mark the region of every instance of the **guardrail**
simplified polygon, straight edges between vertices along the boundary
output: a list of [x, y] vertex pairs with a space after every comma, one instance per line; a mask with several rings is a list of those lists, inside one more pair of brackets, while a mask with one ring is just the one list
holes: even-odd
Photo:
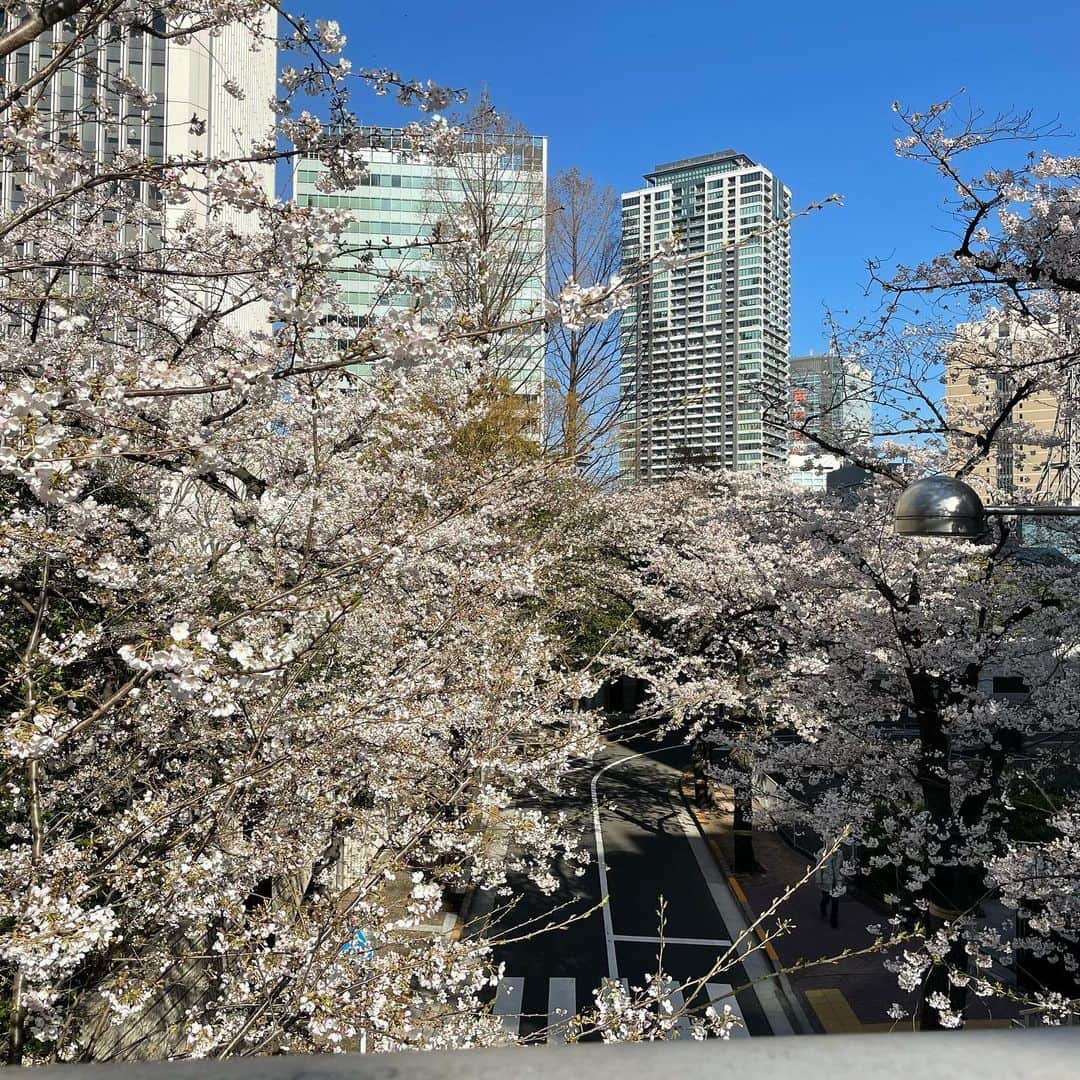
[[1074, 1080], [1080, 1073], [1080, 1028], [1053, 1028], [1040, 1030], [988, 1030], [933, 1033], [741, 1039], [725, 1042], [588, 1045], [372, 1055], [290, 1056], [115, 1065], [62, 1066], [34, 1069], [33, 1080], [509, 1080], [655, 1080], [715, 1080], [726, 1075], [741, 1080], [779, 1080], [791, 1076], [804, 1080], [952, 1080], [965, 1076], [984, 1080]]

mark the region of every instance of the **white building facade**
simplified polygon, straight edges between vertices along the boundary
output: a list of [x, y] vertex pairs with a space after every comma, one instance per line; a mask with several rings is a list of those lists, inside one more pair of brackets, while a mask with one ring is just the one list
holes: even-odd
[[[172, 160], [230, 160], [251, 158], [255, 143], [266, 143], [276, 121], [270, 102], [275, 98], [277, 73], [276, 12], [265, 11], [258, 32], [241, 23], [228, 23], [216, 36], [205, 30], [185, 40], [167, 37], [170, 27], [163, 14], [155, 16], [149, 32], [135, 26], [106, 22], [65, 56], [73, 41], [72, 26], [60, 23], [0, 61], [0, 71], [9, 87], [21, 86], [64, 58], [58, 69], [31, 92], [42, 94], [36, 106], [58, 142], [80, 148], [106, 174], [117, 153], [132, 152], [157, 165]], [[183, 206], [164, 206], [154, 185], [142, 180], [134, 197], [152, 209], [160, 210], [160, 218], [137, 239], [139, 245], [153, 251], [168, 243], [168, 232], [184, 215], [195, 214], [197, 223], [229, 228], [242, 235], [258, 227], [258, 218], [230, 207], [219, 210], [196, 196]], [[23, 162], [9, 161], [0, 173], [0, 214], [17, 212], [25, 203], [28, 178]], [[252, 302], [226, 318], [231, 329], [241, 331], [267, 329], [268, 304]], [[268, 201], [275, 195], [275, 165], [269, 162], [250, 166]], [[8, 332], [20, 333], [21, 317], [17, 310], [8, 313]], [[81, 284], [74, 273], [68, 287], [76, 294]], [[19, 16], [11, 14], [5, 25], [12, 27]]]
[[[88, 59], [75, 70], [64, 68], [44, 84], [44, 95], [37, 108], [54, 120], [59, 130], [76, 134], [82, 149], [106, 165], [119, 150], [135, 150], [153, 162], [198, 153], [205, 159], [248, 157], [254, 141], [266, 135], [276, 122], [270, 103], [276, 93], [277, 55], [271, 39], [253, 50], [257, 35], [241, 23], [230, 23], [215, 36], [204, 30], [184, 42], [159, 36], [170, 30], [164, 16], [157, 15], [150, 34], [136, 27], [106, 23], [80, 52]], [[55, 59], [72, 40], [71, 28], [61, 23], [15, 51], [2, 65], [7, 85], [20, 85]], [[7, 209], [20, 206], [23, 177], [15, 167], [0, 172], [0, 204]], [[124, 80], [153, 95], [154, 103], [145, 111], [115, 89], [116, 80]], [[274, 192], [274, 166], [261, 166], [259, 175], [269, 196]], [[276, 13], [266, 12], [261, 32], [272, 38], [276, 30]], [[15, 14], [8, 16], [8, 27], [18, 21]]]
[[[625, 480], [647, 482], [667, 480], [689, 465], [752, 471], [786, 467], [788, 447], [786, 404], [790, 331], [790, 191], [767, 168], [732, 150], [659, 165], [645, 177], [648, 186], [622, 195], [623, 274], [634, 283], [632, 302], [623, 314], [620, 388], [623, 416], [620, 432], [620, 469]], [[675, 238], [683, 253], [672, 268], [655, 271], [648, 260]]]

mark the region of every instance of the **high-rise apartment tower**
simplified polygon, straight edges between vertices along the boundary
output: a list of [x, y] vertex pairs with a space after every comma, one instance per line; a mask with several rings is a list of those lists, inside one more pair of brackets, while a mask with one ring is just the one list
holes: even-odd
[[[790, 192], [771, 172], [742, 153], [727, 151], [661, 164], [645, 177], [647, 187], [622, 195], [623, 271], [633, 285], [633, 297], [622, 322], [620, 466], [625, 479], [662, 482], [690, 464], [750, 471], [786, 466], [788, 451], [788, 360], [790, 329]], [[649, 261], [674, 239], [680, 244], [680, 256], [665, 268]]]

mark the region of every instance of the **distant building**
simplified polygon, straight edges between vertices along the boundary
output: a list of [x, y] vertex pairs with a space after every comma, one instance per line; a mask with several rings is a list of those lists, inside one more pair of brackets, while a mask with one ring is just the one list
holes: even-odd
[[[999, 428], [990, 453], [981, 459], [967, 478], [984, 498], [1039, 501], [1072, 504], [1080, 502], [1080, 432], [1071, 414], [1076, 401], [1075, 385], [1064, 400], [1047, 391], [1019, 400]], [[999, 418], [1033, 363], [1076, 350], [1076, 333], [1036, 322], [1021, 324], [994, 313], [981, 321], [959, 325], [946, 355], [946, 408], [949, 421], [962, 430], [985, 433]], [[975, 452], [974, 445], [960, 448], [960, 454]]]
[[[42, 95], [35, 108], [50, 121], [56, 138], [72, 140], [105, 167], [121, 152], [134, 151], [154, 164], [178, 157], [225, 160], [250, 158], [253, 143], [271, 131], [276, 121], [270, 103], [277, 94], [276, 13], [268, 9], [261, 15], [263, 32], [269, 37], [253, 52], [256, 35], [241, 22], [233, 22], [214, 32], [203, 30], [184, 40], [168, 36], [171, 27], [161, 11], [149, 18], [148, 32], [127, 22], [103, 22], [76, 55], [86, 55], [77, 70], [63, 68], [32, 91]], [[8, 87], [20, 85], [55, 62], [75, 37], [69, 20], [64, 20], [0, 60], [0, 73]], [[0, 209], [14, 211], [25, 204], [26, 163], [10, 160], [0, 172]], [[229, 325], [240, 330], [266, 327], [268, 304], [252, 304], [229, 317]], [[213, 208], [205, 198], [193, 197], [188, 204], [161, 208], [166, 228], [191, 212], [206, 219]], [[245, 234], [259, 227], [258, 217], [228, 208], [215, 217], [215, 222]], [[274, 163], [255, 165], [258, 182], [269, 199], [274, 195]], [[131, 96], [118, 93], [117, 83], [136, 87], [154, 98], [147, 111], [137, 107]], [[149, 182], [142, 182], [136, 195], [149, 206], [160, 206], [158, 193]], [[9, 29], [23, 17], [17, 4], [0, 24]], [[160, 229], [154, 226], [144, 238], [148, 249], [160, 244]], [[9, 322], [15, 331], [23, 319], [20, 312], [8, 311]], [[73, 273], [70, 289], [75, 293], [80, 286]]]
[[[537, 135], [467, 132], [454, 162], [440, 165], [415, 148], [406, 129], [387, 127], [365, 128], [368, 169], [354, 189], [324, 191], [320, 179], [325, 167], [316, 155], [299, 159], [294, 172], [294, 198], [298, 205], [349, 209], [352, 220], [344, 248], [334, 261], [332, 273], [338, 280], [351, 315], [339, 329], [343, 343], [371, 318], [412, 306], [422, 285], [437, 272], [450, 282], [454, 306], [473, 311], [483, 306], [486, 323], [500, 325], [541, 313], [544, 297], [547, 139]], [[539, 402], [542, 397], [544, 334], [540, 323], [521, 331], [495, 335], [496, 346], [504, 352], [493, 360], [499, 372], [507, 376], [515, 392]], [[486, 279], [476, 261], [469, 266], [453, 245], [443, 247], [426, 241], [476, 233], [488, 229], [481, 242], [487, 245]], [[492, 281], [487, 297], [478, 292]]]
[[840, 446], [853, 439], [868, 439], [872, 433], [871, 375], [863, 366], [833, 353], [792, 357], [790, 361], [791, 411], [792, 428], [790, 433], [789, 478], [798, 487], [816, 490], [827, 490], [827, 474], [844, 466], [844, 458], [815, 442], [808, 433], [818, 434], [828, 446]]
[[[648, 186], [622, 195], [622, 258], [624, 274], [635, 280], [631, 302], [622, 315], [620, 392], [624, 418], [620, 428], [620, 468], [624, 478], [648, 482], [667, 480], [687, 465], [754, 471], [785, 465], [788, 449], [786, 426], [770, 406], [787, 398], [790, 323], [790, 192], [768, 169], [733, 149], [659, 165], [645, 177]], [[681, 238], [683, 255], [670, 269], [647, 270], [649, 258], [674, 238]]]
[[808, 449], [805, 453], [793, 454], [789, 457], [788, 468], [788, 479], [791, 484], [801, 489], [823, 491], [828, 490], [828, 478], [836, 471], [843, 467], [845, 459], [837, 455], [824, 453], [819, 450]]
[[859, 491], [871, 482], [873, 474], [860, 466], [847, 462], [828, 472], [825, 477], [825, 489], [829, 494], [836, 495], [849, 500], [857, 495]]

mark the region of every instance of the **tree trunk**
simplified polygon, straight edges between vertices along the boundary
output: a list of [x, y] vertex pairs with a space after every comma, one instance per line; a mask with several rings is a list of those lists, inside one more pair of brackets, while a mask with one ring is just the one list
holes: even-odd
[[736, 771], [733, 780], [733, 820], [734, 866], [735, 872], [754, 872], [759, 868], [755, 856], [753, 842], [753, 763], [749, 755], [744, 751], [738, 751], [730, 754], [730, 762]]
[[691, 766], [694, 782], [694, 796], [696, 805], [706, 809], [712, 807], [712, 802], [707, 771], [709, 759], [709, 744], [699, 737], [694, 739], [691, 748]]
[[[947, 929], [953, 919], [972, 913], [976, 908], [983, 890], [980, 871], [974, 867], [940, 867], [932, 876], [929, 887], [930, 905], [927, 917], [927, 926], [930, 934]], [[961, 1017], [967, 1003], [967, 986], [956, 986], [949, 979], [949, 970], [967, 973], [969, 969], [969, 959], [964, 936], [960, 936], [949, 948], [941, 962], [934, 964], [923, 983], [917, 1013], [919, 1030], [942, 1030], [938, 1011], [929, 1004], [930, 997], [940, 993], [949, 1001], [949, 1009]]]
[[[943, 961], [933, 965], [922, 984], [917, 1011], [917, 1026], [920, 1031], [947, 1030], [941, 1022], [939, 1012], [930, 1003], [930, 999], [937, 994], [943, 995], [949, 1002], [949, 1008], [955, 1015], [962, 1016], [967, 1000], [967, 987], [956, 986], [949, 979], [948, 974], [951, 969], [966, 971], [969, 963], [964, 940], [961, 936], [951, 944]], [[930, 916], [928, 920], [928, 929], [932, 933], [947, 926], [947, 921], [939, 917]]]
[[26, 1010], [23, 998], [23, 986], [24, 978], [22, 970], [18, 970], [14, 973], [10, 1003], [10, 1012], [8, 1045], [6, 1059], [8, 1066], [17, 1066], [22, 1064]]
[[[918, 722], [920, 741], [919, 784], [937, 835], [946, 838], [942, 854], [948, 859], [954, 824], [953, 793], [942, 766], [948, 761], [949, 739], [941, 716], [941, 703], [947, 699], [948, 689], [939, 678], [917, 668], [908, 672], [915, 715]], [[940, 866], [931, 873], [926, 899], [930, 902], [926, 921], [929, 935], [948, 927], [952, 920], [970, 911], [979, 900], [979, 872], [970, 867]], [[920, 1030], [942, 1030], [939, 1014], [930, 1004], [930, 998], [940, 993], [948, 1001], [951, 1012], [961, 1014], [966, 1002], [966, 988], [953, 986], [948, 977], [949, 968], [967, 971], [967, 955], [962, 936], [929, 971], [921, 987], [917, 1009], [917, 1022]]]

